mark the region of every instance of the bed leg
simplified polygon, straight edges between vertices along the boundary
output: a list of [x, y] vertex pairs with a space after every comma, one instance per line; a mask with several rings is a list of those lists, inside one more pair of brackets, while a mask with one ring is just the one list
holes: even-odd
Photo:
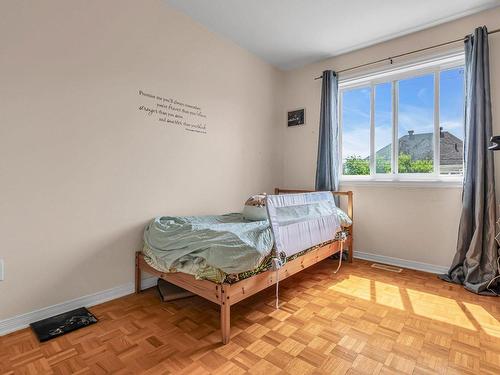
[[350, 263], [354, 262], [353, 261], [353, 251], [354, 253], [353, 244], [353, 238], [351, 234], [348, 242], [349, 244], [348, 261]]
[[223, 300], [221, 306], [220, 315], [222, 342], [224, 345], [229, 343], [230, 339], [230, 304], [228, 299], [224, 300], [225, 295], [226, 294], [222, 293]]
[[138, 250], [135, 255], [135, 293], [138, 294], [141, 292], [141, 272], [139, 259], [140, 255], [140, 253]]
[[[349, 249], [348, 262], [351, 263], [353, 262], [353, 255], [354, 251], [353, 244], [353, 230], [354, 224], [352, 223], [350, 228], [349, 243]], [[351, 220], [353, 220], [353, 194], [352, 190], [347, 192], [348, 198], [347, 213]]]

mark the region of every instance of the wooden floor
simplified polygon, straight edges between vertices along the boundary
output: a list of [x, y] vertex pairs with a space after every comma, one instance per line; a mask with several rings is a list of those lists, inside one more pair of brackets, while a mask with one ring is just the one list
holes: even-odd
[[370, 268], [370, 263], [361, 261], [344, 265], [339, 274], [332, 274], [336, 262], [328, 259], [281, 283], [281, 309], [274, 310], [274, 290], [267, 290], [235, 306], [232, 310], [232, 341], [226, 346], [220, 345], [219, 316], [217, 305], [195, 297], [171, 303], [160, 303], [155, 290], [149, 290], [138, 296], [132, 295], [91, 308], [101, 321], [97, 324], [40, 345], [28, 328], [0, 338], [0, 373], [12, 374], [73, 373], [186, 374], [306, 374], [310, 373], [343, 374], [500, 374], [500, 299], [492, 297], [479, 297], [463, 290], [460, 286], [448, 284], [438, 280], [435, 275], [405, 270], [400, 274]]

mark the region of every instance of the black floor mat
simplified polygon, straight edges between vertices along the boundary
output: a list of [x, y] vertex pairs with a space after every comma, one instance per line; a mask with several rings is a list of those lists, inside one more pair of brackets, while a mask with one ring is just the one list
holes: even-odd
[[81, 308], [35, 322], [30, 325], [37, 336], [40, 342], [43, 342], [81, 328], [95, 323], [98, 321], [96, 317], [85, 308]]

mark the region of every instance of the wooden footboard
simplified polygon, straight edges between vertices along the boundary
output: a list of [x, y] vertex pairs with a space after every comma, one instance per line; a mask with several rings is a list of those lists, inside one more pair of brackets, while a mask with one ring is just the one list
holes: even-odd
[[[220, 305], [220, 318], [222, 341], [226, 345], [230, 339], [230, 307], [235, 304], [271, 286], [275, 285], [277, 272], [272, 270], [266, 271], [232, 284], [223, 283], [219, 284], [205, 280], [196, 280], [194, 276], [183, 273], [166, 273], [159, 271], [152, 267], [145, 261], [143, 252], [138, 251], [135, 257], [135, 293], [141, 293], [141, 275], [143, 271], [172, 283], [219, 305]], [[299, 272], [340, 251], [343, 243], [336, 241], [310, 251], [286, 263], [278, 272], [279, 281], [283, 280]], [[337, 195], [344, 195], [348, 197], [348, 214], [352, 219], [352, 192], [336, 192]], [[349, 247], [349, 261], [352, 262], [352, 227], [346, 243]], [[303, 191], [275, 189], [277, 194], [284, 193], [303, 192]]]

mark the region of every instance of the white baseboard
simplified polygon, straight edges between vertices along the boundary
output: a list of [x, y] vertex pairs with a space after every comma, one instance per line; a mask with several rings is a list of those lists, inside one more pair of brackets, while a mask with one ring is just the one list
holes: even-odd
[[446, 274], [449, 268], [444, 266], [440, 266], [426, 263], [408, 260], [392, 257], [363, 252], [354, 251], [353, 257], [356, 258], [371, 261], [395, 266], [427, 272], [437, 274]]
[[[23, 314], [2, 320], [0, 320], [0, 336], [28, 327], [30, 323], [82, 307], [88, 307], [100, 304], [129, 294], [133, 293], [135, 288], [134, 283], [132, 282], [106, 290], [74, 299], [61, 303]], [[157, 284], [157, 277], [150, 277], [142, 280], [141, 289], [147, 289]]]
[[[28, 327], [30, 323], [72, 310], [83, 306], [88, 307], [92, 306], [130, 294], [134, 292], [134, 283], [131, 282], [106, 290], [74, 299], [58, 304], [2, 320], [0, 320], [0, 336]], [[438, 274], [447, 273], [449, 268], [430, 264], [363, 252], [355, 251], [354, 256], [355, 258], [397, 266], [405, 268], [418, 270]], [[151, 277], [142, 280], [141, 289], [147, 289], [157, 284], [157, 277]]]

